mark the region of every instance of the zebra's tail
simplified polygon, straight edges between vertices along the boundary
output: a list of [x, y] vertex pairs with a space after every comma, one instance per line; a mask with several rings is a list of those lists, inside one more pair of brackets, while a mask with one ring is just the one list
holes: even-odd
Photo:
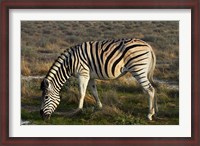
[[148, 73], [148, 78], [150, 82], [153, 86], [157, 86], [156, 85], [154, 82], [153, 78], [153, 74], [155, 69], [156, 63], [156, 57], [154, 51], [151, 49], [152, 60], [151, 60]]

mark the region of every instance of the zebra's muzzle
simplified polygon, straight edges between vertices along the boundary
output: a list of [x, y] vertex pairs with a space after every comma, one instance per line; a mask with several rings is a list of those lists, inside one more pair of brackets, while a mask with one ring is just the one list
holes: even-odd
[[44, 111], [42, 110], [40, 110], [40, 114], [43, 120], [49, 120], [51, 116], [50, 114], [44, 114]]

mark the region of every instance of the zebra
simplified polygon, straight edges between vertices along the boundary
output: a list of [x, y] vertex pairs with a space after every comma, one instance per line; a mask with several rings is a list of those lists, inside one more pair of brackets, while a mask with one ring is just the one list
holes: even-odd
[[120, 77], [124, 75], [128, 72], [134, 77], [143, 88], [149, 96], [149, 112], [147, 116], [149, 120], [152, 120], [152, 116], [158, 111], [156, 96], [154, 98], [155, 90], [153, 84], [153, 74], [156, 64], [156, 57], [152, 48], [149, 44], [139, 39], [132, 38], [130, 39], [106, 40], [100, 41], [88, 41], [70, 48], [64, 51], [55, 61], [49, 70], [46, 76], [41, 83], [42, 97], [42, 103], [40, 111], [41, 116], [45, 120], [49, 119], [59, 104], [61, 100], [59, 94], [61, 88], [68, 79], [72, 76], [78, 78], [79, 84], [79, 89], [80, 95], [78, 109], [73, 113], [77, 113], [83, 110], [84, 99], [86, 92], [87, 85], [89, 86], [95, 99], [97, 108], [102, 108], [102, 104], [98, 96], [97, 90], [95, 82], [96, 79], [105, 80], [115, 79]]

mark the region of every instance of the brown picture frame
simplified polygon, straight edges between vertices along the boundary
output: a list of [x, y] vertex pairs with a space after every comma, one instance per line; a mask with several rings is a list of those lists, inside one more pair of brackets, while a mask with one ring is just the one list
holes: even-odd
[[[0, 105], [1, 113], [0, 123], [1, 125], [1, 145], [68, 145], [141, 145], [156, 145], [160, 146], [163, 145], [170, 146], [168, 145], [191, 146], [199, 146], [200, 144], [199, 136], [200, 128], [200, 116], [199, 85], [199, 56], [200, 28], [199, 30], [200, 22], [200, 17], [199, 13], [200, 1], [198, 0], [141, 0], [124, 1], [122, 0], [112, 0], [108, 1], [104, 0], [96, 0], [98, 1], [86, 0], [83, 1], [79, 0], [74, 0], [60, 1], [52, 0], [48, 1], [32, 0], [5, 0], [0, 3], [1, 5], [1, 53], [0, 64], [1, 68], [0, 73], [1, 81], [0, 85], [1, 95], [1, 107]], [[192, 13], [192, 27], [191, 31], [192, 41], [192, 66], [191, 64], [192, 70], [191, 69], [192, 79], [191, 77], [192, 85], [192, 96], [191, 94], [192, 99], [191, 112], [192, 117], [191, 121], [192, 125], [191, 130], [192, 136], [188, 138], [180, 137], [152, 137], [139, 137], [141, 138], [133, 137], [134, 138], [117, 137], [107, 138], [109, 137], [93, 138], [88, 137], [58, 138], [43, 138], [39, 137], [35, 138], [27, 138], [23, 137], [19, 138], [14, 138], [9, 137], [9, 10], [12, 9], [73, 9], [71, 8], [84, 9], [103, 9], [107, 8], [112, 9], [175, 9], [191, 9]]]

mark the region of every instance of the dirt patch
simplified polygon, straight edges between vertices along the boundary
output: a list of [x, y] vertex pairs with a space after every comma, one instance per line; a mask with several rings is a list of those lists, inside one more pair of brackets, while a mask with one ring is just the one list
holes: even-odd
[[21, 79], [24, 80], [29, 81], [35, 79], [42, 79], [46, 76], [21, 76]]
[[[179, 90], [179, 86], [178, 82], [172, 81], [167, 81], [156, 79], [154, 79], [155, 83], [157, 84], [164, 85], [169, 89]], [[29, 81], [35, 79], [42, 79], [46, 76], [22, 76], [21, 79], [24, 80]], [[132, 77], [129, 77], [125, 79], [128, 81], [132, 81], [130, 80], [134, 81], [136, 80]]]

